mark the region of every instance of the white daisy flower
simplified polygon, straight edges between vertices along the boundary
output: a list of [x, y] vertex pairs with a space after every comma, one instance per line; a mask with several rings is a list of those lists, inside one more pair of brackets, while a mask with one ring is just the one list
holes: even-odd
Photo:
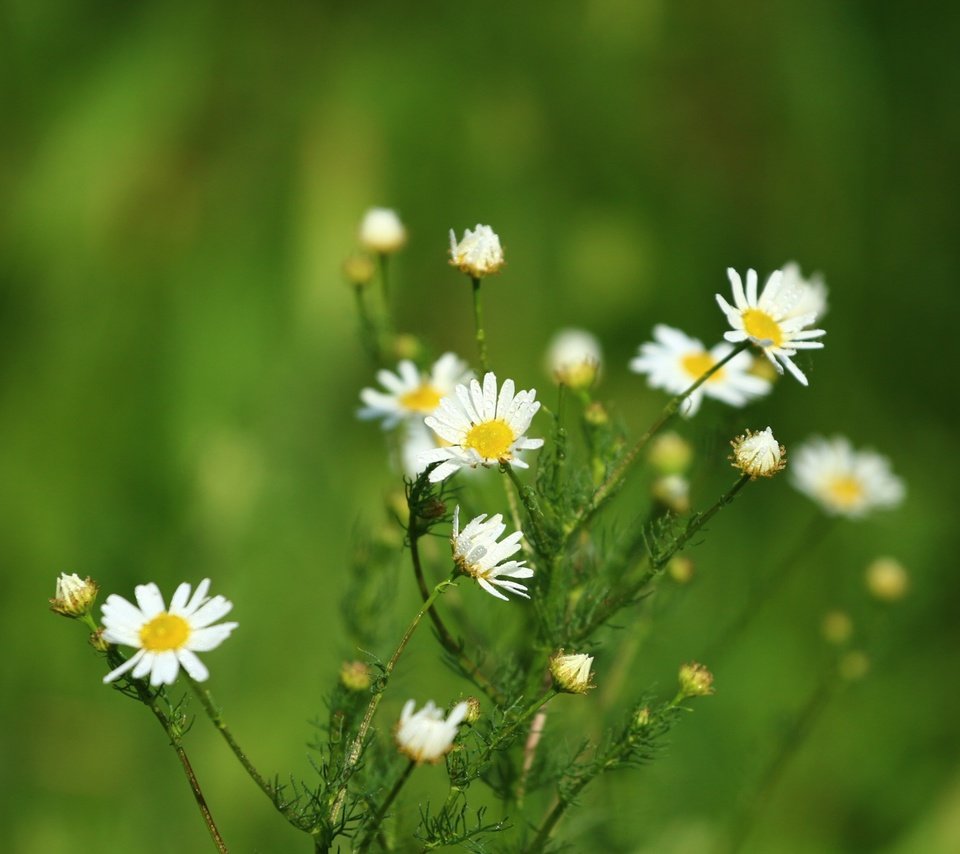
[[359, 241], [364, 248], [377, 253], [392, 253], [402, 248], [406, 241], [406, 230], [396, 212], [391, 209], [375, 207], [367, 210], [361, 222], [358, 233]]
[[558, 331], [551, 340], [545, 358], [547, 370], [561, 383], [573, 389], [588, 389], [599, 375], [602, 363], [602, 353], [599, 341], [595, 336], [584, 330], [571, 328]]
[[459, 505], [454, 512], [451, 543], [455, 563], [462, 572], [475, 578], [483, 589], [492, 595], [505, 600], [509, 598], [495, 588], [499, 587], [509, 592], [528, 598], [527, 587], [508, 578], [531, 578], [535, 572], [525, 565], [525, 561], [505, 560], [521, 549], [522, 531], [516, 531], [500, 542], [496, 542], [506, 529], [501, 513], [488, 518], [483, 514], [471, 520], [461, 532], [459, 525]]
[[383, 369], [377, 373], [377, 380], [386, 389], [386, 393], [372, 388], [364, 388], [359, 397], [366, 406], [357, 413], [361, 419], [383, 419], [382, 426], [387, 429], [406, 419], [421, 419], [435, 411], [442, 398], [452, 393], [458, 383], [466, 382], [471, 374], [467, 364], [454, 354], [449, 352], [442, 355], [427, 372], [421, 372], [411, 360], [404, 360], [399, 363], [396, 373]]
[[820, 320], [827, 313], [827, 287], [820, 273], [814, 273], [808, 278], [803, 278], [800, 267], [796, 262], [790, 261], [781, 268], [783, 293], [791, 295], [792, 308], [788, 309], [788, 317], [797, 317], [813, 315], [815, 319], [812, 323]]
[[135, 589], [137, 607], [119, 595], [111, 594], [102, 606], [103, 637], [104, 641], [138, 648], [137, 652], [128, 660], [104, 677], [104, 682], [110, 682], [132, 669], [132, 678], [144, 678], [149, 674], [152, 687], [175, 682], [181, 664], [193, 680], [204, 681], [210, 674], [195, 653], [209, 651], [220, 645], [239, 624], [234, 622], [211, 625], [232, 610], [232, 603], [221, 596], [207, 597], [210, 579], [203, 579], [191, 597], [191, 584], [180, 583], [171, 600], [169, 610], [165, 609], [163, 598], [156, 584], [138, 585]]
[[498, 272], [505, 262], [503, 252], [498, 235], [494, 232], [490, 226], [477, 224], [475, 231], [465, 230], [463, 238], [458, 244], [454, 230], [449, 231], [451, 264], [474, 279], [479, 279]]
[[414, 712], [415, 701], [411, 698], [404, 706], [394, 735], [399, 751], [413, 761], [419, 763], [437, 763], [451, 750], [459, 725], [467, 715], [469, 706], [466, 701], [458, 703], [445, 719], [442, 710], [429, 700], [420, 711]]
[[595, 657], [585, 654], [567, 654], [561, 649], [554, 654], [549, 660], [549, 669], [555, 685], [559, 691], [568, 693], [583, 694], [594, 687], [591, 681], [591, 669]]
[[803, 289], [784, 287], [783, 271], [776, 271], [769, 277], [759, 298], [757, 293], [758, 279], [756, 271], [752, 269], [747, 270], [745, 292], [739, 274], [729, 267], [727, 273], [733, 290], [734, 306], [730, 305], [719, 293], [715, 297], [733, 329], [723, 335], [726, 340], [735, 343], [749, 341], [761, 348], [766, 356], [781, 374], [785, 366], [795, 378], [804, 385], [808, 384], [807, 378], [792, 360], [798, 350], [823, 348], [823, 343], [811, 340], [825, 335], [825, 330], [808, 328], [816, 321], [816, 313], [798, 315], [794, 313], [804, 294]]
[[[686, 335], [681, 330], [659, 323], [653, 330], [655, 341], [642, 344], [638, 356], [630, 361], [629, 366], [632, 371], [647, 375], [650, 387], [662, 389], [672, 394], [680, 394], [732, 351], [732, 345], [721, 342], [708, 351], [700, 341]], [[742, 407], [750, 400], [768, 393], [772, 386], [767, 380], [749, 373], [752, 363], [750, 355], [745, 352], [734, 357], [687, 397], [681, 408], [681, 414], [689, 418], [698, 411], [704, 396], [712, 397], [732, 406]]]
[[463, 467], [492, 466], [504, 462], [520, 468], [529, 467], [517, 455], [520, 451], [539, 448], [544, 444], [544, 439], [529, 439], [524, 434], [541, 404], [535, 400], [536, 390], [523, 390], [516, 393], [513, 379], [505, 379], [498, 395], [496, 374], [487, 372], [482, 385], [474, 378], [469, 385], [457, 385], [453, 394], [442, 399], [434, 414], [425, 418], [425, 423], [449, 446], [422, 453], [419, 462], [425, 466], [435, 462], [442, 463], [430, 473], [430, 482], [442, 481]]
[[854, 518], [864, 517], [875, 508], [893, 508], [901, 502], [905, 494], [904, 482], [892, 472], [888, 458], [869, 450], [856, 451], [845, 437], [837, 436], [830, 439], [814, 437], [792, 453], [792, 482], [795, 487], [818, 503], [826, 513]]
[[768, 426], [764, 431], [747, 431], [742, 435], [731, 441], [733, 452], [730, 458], [733, 466], [752, 479], [760, 477], [771, 477], [786, 467], [786, 450], [776, 439], [772, 433], [772, 429]]

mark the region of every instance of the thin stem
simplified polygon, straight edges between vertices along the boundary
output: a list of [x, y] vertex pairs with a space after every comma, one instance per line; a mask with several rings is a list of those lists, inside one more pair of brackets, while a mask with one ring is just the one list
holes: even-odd
[[831, 674], [823, 679], [816, 687], [790, 729], [784, 735], [773, 758], [764, 770], [755, 787], [751, 799], [737, 816], [727, 844], [723, 849], [728, 854], [736, 854], [747, 840], [760, 815], [772, 796], [792, 758], [799, 752], [809, 735], [816, 721], [835, 692], [837, 685], [836, 675]]
[[[182, 743], [182, 732], [178, 724], [170, 718], [158, 703], [159, 692], [152, 692], [143, 680], [125, 676], [128, 685], [133, 687], [139, 699], [148, 707], [162, 727], [176, 753], [204, 822], [217, 850], [223, 854], [227, 854], [228, 849], [216, 825], [197, 778]], [[107, 659], [112, 668], [118, 666], [125, 660], [115, 646], [107, 651]]]
[[194, 693], [199, 700], [209, 718], [249, 776], [271, 801], [276, 807], [294, 826], [300, 827], [288, 809], [283, 808], [277, 803], [275, 789], [257, 770], [231, 732], [209, 690], [191, 678], [187, 679]]
[[480, 297], [481, 279], [471, 277], [472, 284], [473, 304], [476, 332], [476, 340], [478, 349], [481, 374], [485, 374], [490, 370], [486, 342], [485, 331], [483, 325], [481, 300]]
[[[435, 607], [431, 605], [428, 612], [442, 647], [451, 655], [457, 658], [465, 674], [495, 703], [499, 705], [504, 701], [500, 691], [482, 672], [479, 665], [466, 655], [460, 642], [456, 641], [443, 621]], [[419, 549], [419, 539], [421, 535], [412, 518], [408, 532], [412, 564], [419, 592], [423, 601], [427, 602], [431, 595], [424, 576]]]
[[379, 279], [380, 278], [383, 309], [386, 324], [389, 328], [390, 309], [389, 294], [389, 279], [388, 275], [389, 259], [388, 253], [382, 252], [378, 254]]
[[367, 306], [365, 295], [366, 289], [365, 285], [355, 285], [353, 289], [360, 326], [361, 341], [370, 358], [379, 365], [382, 360], [380, 335], [376, 325], [371, 316]]
[[429, 612], [435, 601], [446, 588], [454, 583], [452, 576], [441, 582], [432, 591], [408, 626], [392, 656], [385, 666], [379, 684], [368, 705], [366, 712], [344, 760], [340, 785], [333, 799], [330, 814], [330, 827], [337, 827], [341, 819], [349, 781], [356, 769], [362, 754], [365, 740], [377, 708], [383, 696], [387, 683], [398, 660], [424, 615]]
[[500, 469], [509, 477], [515, 488], [518, 496], [526, 509], [533, 527], [534, 541], [538, 553], [544, 554], [548, 540], [544, 526], [544, 515], [537, 503], [531, 488], [525, 486], [520, 480], [514, 469], [509, 463], [501, 462]]
[[816, 542], [828, 528], [832, 520], [819, 513], [811, 522], [802, 536], [798, 538], [794, 548], [780, 564], [775, 571], [766, 575], [751, 589], [746, 602], [732, 622], [723, 630], [719, 637], [708, 649], [701, 658], [716, 664], [751, 624], [760, 612], [764, 604], [770, 600], [785, 584], [802, 563], [801, 559], [810, 553], [811, 543]]
[[574, 532], [584, 525], [619, 488], [631, 467], [650, 440], [678, 413], [683, 402], [712, 376], [737, 355], [751, 346], [748, 340], [737, 345], [727, 356], [717, 362], [685, 390], [671, 399], [664, 408], [657, 420], [653, 423], [624, 456], [614, 470], [610, 472], [597, 489], [589, 502], [568, 528], [567, 533], [568, 542]]
[[411, 760], [396, 781], [355, 846], [356, 851], [365, 851], [368, 842], [379, 830], [387, 811], [409, 778], [417, 763]]

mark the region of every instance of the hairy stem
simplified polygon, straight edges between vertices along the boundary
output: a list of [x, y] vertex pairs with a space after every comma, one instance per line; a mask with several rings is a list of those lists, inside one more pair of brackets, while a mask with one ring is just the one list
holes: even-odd
[[416, 766], [416, 762], [410, 760], [396, 781], [354, 847], [356, 851], [365, 851], [370, 840], [379, 833], [380, 827], [388, 810], [407, 781]]
[[482, 316], [482, 308], [480, 295], [481, 279], [471, 277], [472, 285], [473, 307], [475, 320], [476, 334], [475, 336], [478, 348], [479, 361], [482, 375], [487, 373], [490, 369], [487, 350], [485, 333]]

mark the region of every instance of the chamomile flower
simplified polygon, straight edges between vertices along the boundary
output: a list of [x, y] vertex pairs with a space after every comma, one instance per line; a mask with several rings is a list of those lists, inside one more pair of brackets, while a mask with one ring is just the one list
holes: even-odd
[[799, 265], [791, 260], [781, 268], [782, 278], [782, 289], [784, 293], [792, 295], [792, 307], [788, 311], [788, 317], [814, 316], [814, 322], [820, 321], [827, 311], [827, 288], [821, 274], [815, 273], [808, 278], [803, 277]]
[[825, 335], [825, 330], [808, 328], [816, 321], [816, 313], [796, 314], [797, 307], [805, 297], [804, 289], [794, 286], [785, 288], [783, 272], [778, 270], [771, 274], [758, 298], [758, 278], [755, 270], [749, 269], [746, 275], [746, 292], [739, 274], [730, 267], [727, 272], [733, 291], [734, 305], [730, 305], [719, 293], [716, 299], [732, 328], [723, 336], [726, 340], [735, 343], [749, 341], [759, 347], [781, 374], [784, 367], [803, 385], [808, 385], [807, 378], [792, 360], [798, 350], [823, 348], [823, 342], [811, 340]]
[[482, 385], [475, 379], [468, 385], [457, 385], [453, 394], [443, 398], [433, 414], [425, 418], [425, 423], [449, 446], [423, 452], [418, 461], [424, 466], [437, 462], [441, 463], [430, 474], [430, 482], [442, 481], [463, 467], [493, 466], [504, 462], [523, 469], [529, 466], [518, 457], [518, 452], [541, 447], [545, 440], [528, 438], [524, 435], [541, 404], [535, 400], [536, 390], [523, 390], [516, 393], [513, 379], [506, 379], [499, 391], [495, 373], [487, 372]]
[[585, 654], [565, 654], [561, 648], [549, 659], [549, 669], [555, 686], [560, 692], [579, 694], [583, 694], [593, 687], [591, 680], [591, 669], [595, 657]]
[[[672, 394], [680, 394], [732, 351], [732, 345], [722, 342], [708, 351], [700, 341], [687, 335], [680, 330], [660, 323], [653, 330], [655, 341], [642, 344], [638, 356], [630, 361], [629, 366], [632, 371], [646, 375], [650, 387], [662, 389]], [[751, 400], [769, 392], [772, 386], [767, 380], [749, 373], [752, 362], [751, 357], [745, 352], [736, 355], [687, 397], [681, 408], [681, 413], [688, 418], [698, 411], [704, 396], [712, 397], [733, 406], [741, 407]]]
[[158, 586], [151, 583], [135, 587], [136, 606], [115, 593], [108, 596], [102, 607], [103, 637], [105, 641], [137, 648], [137, 652], [129, 659], [104, 677], [104, 682], [110, 682], [132, 669], [132, 678], [144, 678], [149, 674], [151, 686], [174, 683], [181, 665], [195, 681], [205, 681], [210, 673], [195, 653], [209, 651], [220, 645], [237, 626], [236, 621], [211, 625], [232, 610], [232, 603], [221, 596], [207, 597], [210, 579], [203, 579], [191, 596], [191, 584], [183, 583], [178, 586], [167, 610]]
[[414, 712], [416, 702], [411, 698], [404, 706], [394, 735], [397, 746], [401, 753], [416, 763], [437, 763], [451, 750], [460, 724], [467, 716], [469, 705], [466, 701], [458, 703], [445, 718], [442, 710], [429, 700], [421, 710]]
[[398, 364], [396, 373], [384, 369], [377, 372], [377, 379], [386, 392], [367, 387], [361, 391], [360, 397], [365, 406], [357, 413], [361, 419], [382, 419], [382, 426], [386, 429], [396, 426], [400, 421], [407, 419], [422, 419], [436, 410], [442, 398], [452, 393], [457, 384], [466, 381], [471, 375], [465, 362], [449, 351], [442, 355], [427, 372], [421, 372], [411, 360], [403, 360]]
[[362, 246], [370, 251], [385, 254], [395, 252], [404, 246], [407, 237], [406, 230], [396, 212], [391, 209], [375, 207], [367, 210], [361, 222], [358, 232], [358, 239]]
[[818, 503], [827, 514], [858, 518], [866, 516], [874, 509], [896, 507], [902, 500], [906, 491], [903, 482], [892, 472], [889, 460], [881, 455], [869, 450], [855, 451], [846, 437], [836, 436], [831, 439], [812, 438], [792, 454], [792, 482], [795, 487]]
[[487, 225], [478, 224], [472, 232], [466, 229], [462, 240], [458, 242], [454, 230], [449, 231], [451, 264], [475, 280], [498, 272], [505, 263], [503, 252], [498, 235]]
[[754, 480], [759, 477], [772, 477], [786, 466], [786, 450], [776, 439], [772, 433], [772, 429], [768, 426], [764, 431], [748, 431], [730, 442], [733, 449], [730, 458], [732, 465], [740, 470], [742, 474]]
[[52, 611], [71, 618], [78, 618], [88, 614], [96, 598], [100, 587], [88, 577], [83, 579], [75, 573], [69, 574], [61, 573], [56, 582], [55, 589], [55, 597], [49, 601]]
[[599, 341], [595, 336], [585, 330], [572, 328], [559, 330], [550, 342], [545, 359], [547, 369], [557, 381], [575, 390], [588, 389], [595, 381], [599, 375], [602, 363], [602, 353]]
[[485, 591], [498, 598], [508, 600], [507, 596], [497, 590], [498, 587], [529, 599], [526, 586], [508, 579], [515, 578], [531, 578], [535, 572], [525, 565], [525, 561], [506, 560], [521, 549], [522, 531], [516, 531], [498, 543], [506, 527], [501, 514], [497, 514], [489, 519], [483, 514], [472, 519], [461, 532], [459, 517], [460, 509], [458, 505], [454, 512], [451, 544], [455, 563], [462, 572], [473, 577]]

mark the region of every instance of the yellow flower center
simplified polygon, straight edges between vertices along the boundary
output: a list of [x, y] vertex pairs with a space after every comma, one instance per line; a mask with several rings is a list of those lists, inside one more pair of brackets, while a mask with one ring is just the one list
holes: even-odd
[[865, 492], [861, 481], [850, 475], [843, 475], [835, 478], [827, 485], [826, 492], [830, 500], [837, 506], [841, 508], [851, 508], [860, 503], [864, 497]]
[[759, 309], [750, 308], [743, 311], [742, 316], [745, 331], [751, 338], [771, 341], [773, 346], [780, 347], [784, 341], [780, 325], [767, 313]]
[[512, 429], [502, 419], [495, 419], [472, 426], [463, 443], [463, 447], [473, 449], [482, 457], [486, 459], [501, 459], [509, 457], [509, 449], [515, 438]]
[[[682, 357], [681, 362], [682, 368], [688, 373], [692, 380], [696, 380], [713, 367], [716, 362], [708, 352], [698, 352], [696, 353], [690, 353]], [[713, 382], [721, 380], [725, 370], [721, 368], [708, 378], [707, 382]]]
[[419, 387], [400, 396], [399, 401], [402, 406], [409, 410], [422, 413], [430, 414], [436, 409], [441, 399], [441, 394], [432, 386], [428, 383], [423, 383]]
[[159, 614], [146, 623], [140, 630], [140, 638], [142, 647], [149, 652], [162, 652], [181, 648], [187, 641], [191, 633], [190, 625], [184, 618], [164, 612]]

